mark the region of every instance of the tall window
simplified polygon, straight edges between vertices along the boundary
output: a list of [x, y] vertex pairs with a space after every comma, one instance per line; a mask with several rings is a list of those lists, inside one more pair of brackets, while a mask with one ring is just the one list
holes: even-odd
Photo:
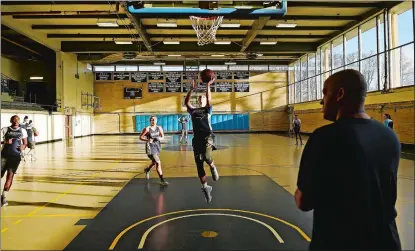
[[396, 70], [397, 76], [393, 80], [398, 83], [394, 87], [414, 85], [414, 36], [412, 24], [413, 24], [413, 13], [410, 2], [398, 6], [397, 13], [394, 19], [396, 21], [397, 33], [395, 37], [398, 40], [393, 44], [397, 47], [402, 46], [392, 55], [397, 57], [392, 59], [396, 67], [394, 70]]
[[316, 94], [317, 87], [316, 84], [316, 76], [315, 78], [316, 73], [316, 69], [315, 65], [316, 61], [316, 54], [312, 53], [313, 54], [309, 54], [308, 67], [308, 74], [309, 98], [310, 101], [315, 100], [317, 99]]
[[346, 34], [346, 61], [347, 67], [348, 69], [352, 69], [359, 70], [359, 66], [358, 61], [359, 60], [358, 55], [358, 29], [356, 28]]
[[300, 64], [300, 60], [296, 61], [294, 68], [295, 67], [295, 101], [296, 103], [300, 103], [301, 101], [301, 80], [300, 75], [301, 77]]
[[333, 73], [337, 72], [342, 70], [344, 65], [343, 44], [343, 36], [341, 36], [339, 37], [333, 41], [333, 64]]
[[316, 89], [317, 94], [316, 98], [319, 99], [321, 99], [321, 84], [322, 86], [321, 79], [321, 50], [320, 47], [317, 51], [316, 58], [316, 66], [317, 64], [316, 72], [316, 85], [317, 91]]
[[368, 91], [374, 91], [378, 89], [378, 85], [377, 68], [378, 70], [377, 61], [377, 56], [375, 56], [377, 52], [376, 25], [376, 18], [374, 18], [369, 21], [365, 23], [361, 26], [361, 43], [362, 49], [361, 56], [362, 54], [361, 68], [361, 72], [364, 76], [368, 86]]
[[301, 97], [301, 101], [304, 102], [309, 101], [308, 96], [308, 91], [307, 76], [308, 78], [307, 72], [308, 74], [307, 67], [307, 57], [303, 57], [301, 60]]

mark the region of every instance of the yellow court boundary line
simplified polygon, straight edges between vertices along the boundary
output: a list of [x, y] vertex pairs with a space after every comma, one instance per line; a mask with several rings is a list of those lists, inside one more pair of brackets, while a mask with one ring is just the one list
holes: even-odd
[[46, 214], [28, 215], [5, 215], [0, 217], [3, 218], [34, 218], [39, 217], [37, 218], [48, 217], [82, 217], [89, 216], [93, 217], [97, 215], [97, 213], [93, 214]]
[[306, 241], [310, 242], [311, 238], [306, 235], [300, 228], [290, 223], [276, 217], [271, 216], [266, 214], [259, 213], [250, 211], [234, 209], [192, 209], [188, 210], [176, 211], [158, 215], [147, 218], [135, 223], [126, 228], [118, 234], [111, 244], [108, 250], [113, 250], [117, 244], [124, 234], [133, 228], [145, 222], [161, 217], [175, 214], [192, 212], [211, 211], [222, 211], [237, 212], [250, 214], [257, 215], [269, 218], [278, 221], [295, 229]]
[[241, 218], [256, 222], [268, 228], [279, 242], [280, 243], [284, 243], [283, 239], [281, 237], [274, 228], [263, 222], [252, 218], [239, 215], [230, 214], [218, 213], [205, 213], [201, 214], [192, 214], [188, 215], [180, 216], [163, 221], [155, 225], [154, 225], [145, 232], [142, 237], [138, 246], [138, 249], [142, 249], [144, 246], [147, 237], [151, 231], [157, 227], [170, 221], [171, 221], [184, 218], [200, 216], [211, 216], [209, 215], [218, 216], [227, 216]]

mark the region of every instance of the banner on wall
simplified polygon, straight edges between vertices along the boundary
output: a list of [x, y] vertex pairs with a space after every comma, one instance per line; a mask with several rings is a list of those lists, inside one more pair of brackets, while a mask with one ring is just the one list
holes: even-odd
[[216, 85], [216, 92], [232, 92], [232, 82], [217, 82]]
[[156, 80], [162, 80], [164, 79], [164, 75], [163, 72], [149, 72], [148, 75], [148, 79], [149, 81]]
[[234, 82], [234, 92], [249, 92], [249, 82]]
[[249, 75], [250, 77], [249, 71], [237, 71], [239, 72], [234, 72], [234, 76], [233, 79], [238, 80], [249, 80]]
[[160, 93], [164, 92], [164, 83], [162, 82], [152, 82], [148, 83], [148, 92], [153, 93]]
[[98, 81], [108, 81], [112, 80], [113, 73], [111, 72], [96, 72], [95, 75], [95, 80]]
[[228, 71], [219, 71], [214, 75], [216, 75], [216, 79], [219, 80], [232, 80], [232, 72]]
[[113, 80], [116, 81], [129, 81], [130, 79], [130, 72], [114, 72], [113, 75]]
[[147, 82], [147, 73], [145, 72], [132, 72], [131, 75], [131, 82], [138, 83], [143, 83]]
[[124, 88], [124, 99], [141, 99], [142, 97], [142, 88]]

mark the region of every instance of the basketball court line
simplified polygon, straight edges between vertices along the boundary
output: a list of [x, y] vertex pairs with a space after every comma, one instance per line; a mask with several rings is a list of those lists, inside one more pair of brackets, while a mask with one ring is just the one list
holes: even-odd
[[222, 213], [204, 213], [200, 214], [192, 214], [175, 217], [158, 223], [149, 228], [142, 236], [138, 246], [138, 249], [143, 249], [146, 240], [148, 235], [149, 235], [152, 230], [161, 225], [171, 221], [190, 217], [205, 216], [225, 216], [241, 218], [255, 222], [264, 226], [271, 231], [271, 232], [279, 242], [280, 243], [284, 243], [283, 239], [281, 237], [276, 230], [267, 224], [261, 221], [248, 217], [239, 215]]
[[249, 214], [261, 216], [272, 219], [276, 221], [280, 222], [296, 230], [307, 242], [311, 242], [311, 238], [297, 226], [281, 219], [276, 217], [261, 213], [251, 211], [235, 209], [222, 209], [214, 208], [210, 209], [204, 208], [206, 209], [193, 209], [177, 211], [161, 214], [147, 218], [133, 224], [126, 228], [118, 234], [111, 244], [108, 250], [113, 250], [122, 237], [129, 231], [139, 225], [148, 221], [158, 218], [170, 215], [193, 212], [210, 211], [224, 211], [244, 213]]

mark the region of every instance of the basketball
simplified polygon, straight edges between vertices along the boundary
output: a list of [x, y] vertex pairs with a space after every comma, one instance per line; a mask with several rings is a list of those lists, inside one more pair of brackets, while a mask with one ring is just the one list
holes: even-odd
[[200, 74], [200, 77], [203, 83], [206, 83], [210, 81], [214, 75], [215, 75], [213, 71], [209, 69], [207, 69], [203, 70]]

